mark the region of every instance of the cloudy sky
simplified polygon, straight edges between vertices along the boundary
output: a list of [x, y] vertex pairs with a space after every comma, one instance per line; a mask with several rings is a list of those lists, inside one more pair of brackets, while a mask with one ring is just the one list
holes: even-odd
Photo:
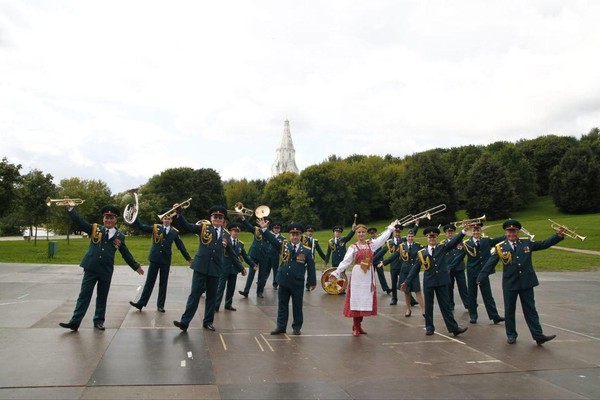
[[331, 155], [369, 154], [403, 156], [428, 149], [515, 140], [549, 134], [579, 137], [600, 124], [600, 1], [459, 1], [342, 0], [320, 1], [86, 1], [0, 0], [0, 158], [23, 165], [22, 174], [36, 168], [55, 177], [55, 183], [64, 178], [101, 179], [116, 193], [139, 185], [165, 169], [178, 167], [215, 168], [223, 178], [268, 179], [286, 119], [289, 119], [299, 169], [321, 162]]

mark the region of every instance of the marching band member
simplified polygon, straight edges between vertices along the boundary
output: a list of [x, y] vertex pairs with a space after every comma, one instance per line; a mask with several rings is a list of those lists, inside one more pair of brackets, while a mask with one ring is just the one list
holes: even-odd
[[[267, 280], [271, 272], [273, 277], [272, 283], [273, 289], [277, 290], [278, 286], [276, 279], [277, 274], [279, 265], [279, 259], [280, 251], [276, 247], [269, 243], [268, 257]], [[271, 231], [277, 240], [281, 243], [285, 238], [281, 233], [282, 224], [278, 222], [274, 222], [271, 224]]]
[[[454, 297], [454, 291], [455, 283], [465, 310], [468, 310], [468, 294], [467, 281], [465, 275], [465, 265], [464, 261], [465, 249], [463, 243], [458, 243], [456, 247], [447, 253], [447, 255], [450, 259], [448, 265], [450, 277], [449, 292], [449, 300], [452, 311], [454, 311], [455, 306]], [[455, 224], [450, 223], [443, 226], [443, 230], [446, 236], [444, 242], [448, 242], [454, 237], [456, 229]]]
[[[497, 324], [504, 321], [504, 317], [500, 316], [497, 310], [495, 301], [493, 297], [489, 277], [482, 278], [479, 284], [475, 283], [479, 274], [490, 257], [490, 250], [498, 243], [504, 241], [504, 236], [493, 238], [482, 237], [482, 230], [483, 222], [478, 222], [472, 226], [473, 237], [463, 243], [467, 257], [468, 300], [468, 307], [470, 318], [470, 323], [475, 324], [478, 318], [477, 303], [478, 287], [480, 288], [486, 311], [490, 320]], [[495, 268], [489, 273], [491, 274], [495, 273]]]
[[231, 244], [231, 239], [229, 234], [223, 227], [225, 215], [228, 213], [225, 207], [218, 205], [209, 209], [210, 221], [202, 221], [197, 224], [189, 223], [181, 213], [182, 209], [178, 208], [177, 218], [180, 226], [199, 236], [199, 247], [190, 267], [193, 271], [192, 283], [185, 310], [180, 321], [173, 321], [174, 325], [185, 332], [196, 313], [202, 294], [206, 291], [206, 298], [203, 323], [204, 329], [215, 331], [213, 324], [218, 283], [222, 268], [224, 255], [226, 252], [235, 264], [241, 264]]
[[267, 217], [264, 218], [265, 226], [264, 228], [253, 226], [241, 214], [241, 225], [246, 231], [250, 232], [255, 236], [249, 250], [249, 254], [257, 266], [249, 270], [245, 288], [238, 293], [247, 298], [257, 269], [258, 269], [257, 286], [257, 297], [262, 299], [269, 271], [269, 250], [271, 246], [263, 237], [264, 233], [268, 230], [271, 222], [271, 219]]
[[232, 246], [238, 256], [240, 264], [234, 263], [228, 253], [225, 253], [223, 259], [223, 266], [219, 280], [217, 289], [216, 304], [215, 311], [218, 312], [224, 294], [225, 292], [225, 304], [224, 309], [232, 311], [236, 311], [232, 304], [238, 273], [242, 273], [242, 276], [246, 276], [247, 272], [241, 263], [243, 259], [251, 268], [255, 268], [255, 264], [245, 251], [244, 243], [238, 239], [240, 231], [240, 226], [238, 222], [229, 223], [228, 230], [231, 237]]
[[425, 270], [423, 277], [423, 284], [425, 303], [425, 313], [426, 335], [433, 335], [435, 331], [433, 320], [433, 306], [434, 294], [437, 299], [447, 330], [457, 336], [465, 332], [467, 328], [461, 328], [457, 323], [450, 308], [448, 291], [449, 279], [446, 253], [452, 249], [459, 243], [465, 235], [464, 230], [448, 242], [438, 244], [437, 239], [440, 232], [437, 227], [429, 227], [424, 230], [424, 234], [428, 239], [428, 245], [421, 249], [418, 253], [419, 262], [414, 265], [406, 279], [401, 286], [401, 290], [405, 291], [408, 285], [418, 274], [422, 266]]
[[[409, 230], [406, 237], [397, 247], [392, 255], [382, 262], [384, 266], [391, 263], [391, 267], [393, 283], [398, 282], [400, 283], [405, 281], [414, 264], [418, 262], [418, 251], [423, 247], [418, 243], [413, 242], [415, 235], [418, 230], [418, 224], [415, 230]], [[421, 307], [424, 311], [424, 304], [421, 289], [419, 273], [408, 283], [404, 293], [406, 308], [405, 317], [410, 317], [412, 313], [411, 307], [414, 303], [410, 292], [414, 292], [418, 299], [418, 303], [415, 301], [416, 304], [421, 304]], [[393, 286], [394, 296], [395, 290]], [[396, 278], [393, 277], [397, 274]]]
[[[292, 301], [292, 327], [294, 335], [301, 335], [301, 330], [303, 323], [303, 302], [305, 274], [312, 291], [316, 286], [316, 271], [311, 249], [302, 245], [301, 241], [303, 226], [298, 223], [293, 223], [287, 228], [291, 239], [279, 242], [271, 232], [265, 231], [263, 237], [281, 251], [281, 261], [276, 278], [278, 285], [278, 308], [276, 329], [272, 331], [270, 335], [277, 335], [286, 333], [289, 316], [289, 302]], [[266, 220], [262, 218], [257, 220], [261, 228], [267, 226]]]
[[157, 310], [164, 313], [167, 289], [172, 256], [172, 246], [174, 242], [184, 258], [191, 265], [192, 259], [179, 235], [178, 230], [171, 226], [172, 220], [172, 215], [165, 215], [171, 208], [165, 208], [160, 211], [160, 215], [164, 215], [162, 219], [162, 224], [147, 225], [143, 224], [139, 218], [136, 218], [133, 223], [140, 231], [152, 234], [152, 245], [148, 256], [149, 266], [146, 281], [140, 297], [137, 302], [129, 301], [130, 305], [140, 310], [147, 305], [153, 290], [158, 275], [160, 275], [159, 280], [159, 289], [157, 301]]
[[67, 207], [68, 214], [80, 230], [88, 234], [90, 241], [87, 251], [80, 264], [84, 271], [80, 291], [74, 311], [69, 323], [58, 323], [61, 327], [77, 331], [88, 309], [95, 286], [96, 288], [96, 307], [93, 322], [95, 328], [104, 332], [104, 327], [107, 300], [114, 268], [114, 255], [118, 249], [127, 264], [140, 275], [144, 274], [142, 267], [134, 258], [125, 244], [125, 235], [115, 227], [120, 210], [112, 205], [106, 205], [101, 210], [104, 225], [96, 224], [90, 224], [77, 213], [73, 207]]
[[377, 315], [377, 306], [376, 287], [374, 276], [373, 260], [375, 251], [383, 245], [399, 221], [397, 220], [391, 223], [382, 234], [374, 240], [367, 241], [367, 227], [362, 224], [357, 225], [355, 229], [357, 237], [357, 242], [351, 245], [336, 270], [331, 273], [330, 280], [339, 279], [341, 273], [352, 265], [352, 271], [349, 281], [348, 288], [343, 311], [343, 315], [347, 317], [353, 318], [353, 326], [352, 331], [354, 337], [368, 333], [362, 329], [362, 321], [364, 316], [373, 316]]
[[333, 228], [334, 237], [328, 241], [328, 247], [325, 260], [326, 264], [328, 264], [331, 256], [332, 267], [337, 268], [339, 264], [343, 259], [347, 251], [346, 246], [349, 240], [354, 236], [355, 232], [355, 224], [353, 224], [352, 229], [345, 237], [341, 238], [341, 234], [343, 231], [343, 227], [340, 225], [335, 225]]
[[[306, 225], [306, 235], [302, 235], [302, 244], [305, 246], [310, 248], [312, 253], [313, 258], [316, 262], [315, 252], [317, 252], [323, 261], [327, 261], [326, 255], [323, 251], [317, 239], [313, 237], [314, 232], [317, 228], [313, 225]], [[310, 292], [310, 286], [308, 280], [306, 283], [306, 290]]]
[[510, 219], [502, 223], [506, 236], [506, 240], [495, 245], [492, 251], [492, 255], [486, 263], [476, 279], [477, 284], [482, 283], [493, 270], [500, 258], [503, 264], [503, 278], [502, 283], [504, 298], [505, 315], [506, 319], [505, 326], [508, 344], [515, 344], [517, 337], [515, 313], [517, 296], [520, 300], [525, 319], [531, 334], [538, 346], [555, 338], [557, 335], [544, 335], [536, 308], [534, 296], [534, 287], [538, 286], [539, 282], [532, 263], [532, 252], [546, 249], [558, 243], [564, 239], [564, 228], [558, 229], [557, 233], [542, 242], [535, 242], [529, 238], [521, 239], [517, 236], [522, 227], [518, 221]]

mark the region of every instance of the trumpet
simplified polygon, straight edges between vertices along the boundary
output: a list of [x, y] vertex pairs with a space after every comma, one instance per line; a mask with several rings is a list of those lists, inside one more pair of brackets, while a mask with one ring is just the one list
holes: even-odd
[[557, 231], [561, 230], [562, 229], [565, 236], [567, 236], [573, 239], [579, 239], [583, 241], [587, 238], [584, 236], [578, 235], [576, 232], [570, 229], [566, 226], [558, 223], [550, 219], [547, 220], [551, 222], [551, 228]]
[[239, 202], [237, 202], [236, 204], [235, 202], [234, 210], [229, 210], [226, 212], [230, 215], [232, 214], [249, 217], [253, 215], [254, 211], [250, 209], [244, 207], [243, 203]]
[[123, 213], [123, 217], [124, 221], [128, 224], [133, 224], [133, 223], [137, 217], [139, 208], [139, 204], [137, 192], [140, 190], [138, 188], [127, 190], [133, 195], [135, 204], [127, 204], [125, 208]]
[[522, 231], [525, 235], [529, 236], [530, 239], [533, 240], [535, 236], [535, 235], [532, 234], [527, 230], [523, 227], [521, 227], [520, 231]]
[[69, 199], [71, 198], [57, 199], [52, 199], [48, 196], [46, 199], [46, 204], [47, 206], [51, 206], [53, 204], [57, 206], [63, 206], [72, 207], [83, 204], [85, 200], [83, 200], [79, 198]]
[[484, 214], [483, 216], [476, 218], [471, 219], [467, 219], [460, 221], [450, 222], [454, 225], [455, 225], [456, 229], [460, 229], [484, 222], [485, 220], [486, 222], [486, 215]]
[[430, 220], [432, 215], [445, 211], [447, 207], [444, 203], [424, 211], [411, 218], [407, 221], [403, 223], [402, 222], [402, 226], [406, 226], [411, 224], [417, 221], [418, 220], [426, 218]]
[[173, 217], [180, 210], [186, 209], [190, 206], [192, 198], [190, 198], [180, 203], [178, 203], [174, 205], [171, 209], [166, 212], [162, 214], [159, 214], [158, 217], [161, 221], [165, 216], [168, 216]]

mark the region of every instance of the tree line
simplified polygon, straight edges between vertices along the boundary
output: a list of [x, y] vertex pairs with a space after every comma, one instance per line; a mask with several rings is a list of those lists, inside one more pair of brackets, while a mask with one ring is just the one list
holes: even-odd
[[[357, 213], [359, 222], [398, 218], [444, 204], [447, 210], [433, 216], [432, 225], [456, 220], [456, 211], [464, 209], [471, 218], [485, 214], [488, 219], [506, 218], [516, 211], [523, 209], [538, 196], [550, 196], [560, 212], [575, 214], [600, 212], [600, 135], [597, 127], [580, 138], [548, 135], [513, 143], [502, 141], [483, 146], [470, 145], [447, 149], [438, 148], [417, 153], [404, 157], [354, 155], [344, 158], [333, 155], [323, 162], [308, 167], [299, 173], [284, 173], [268, 180], [233, 179], [224, 181], [213, 168], [196, 169], [184, 167], [168, 169], [150, 178], [139, 190], [139, 217], [146, 223], [157, 222], [157, 213], [166, 206], [192, 198], [191, 205], [185, 210], [188, 220], [207, 218], [208, 209], [215, 204], [224, 204], [231, 210], [238, 201], [251, 210], [262, 204], [270, 206], [272, 218], [285, 224], [296, 221], [326, 229], [338, 224], [349, 226]], [[46, 207], [45, 197], [60, 198], [66, 195], [86, 200], [77, 210], [89, 221], [99, 221], [98, 210], [105, 204], [111, 203], [122, 207], [134, 200], [129, 192], [112, 194], [107, 184], [97, 180], [85, 180], [75, 177], [54, 184], [52, 176], [37, 169], [21, 175], [21, 165], [16, 165], [3, 158], [0, 169], [0, 235], [20, 234], [20, 228], [44, 225], [59, 233], [71, 232], [70, 223], [61, 207]]]

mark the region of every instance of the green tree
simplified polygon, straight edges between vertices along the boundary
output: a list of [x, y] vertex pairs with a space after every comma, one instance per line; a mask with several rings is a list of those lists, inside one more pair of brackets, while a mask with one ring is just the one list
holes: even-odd
[[224, 183], [224, 190], [227, 201], [227, 208], [232, 209], [237, 202], [243, 203], [246, 208], [254, 209], [261, 204], [262, 196], [262, 190], [266, 184], [265, 181], [257, 180], [248, 180], [244, 179], [240, 180], [233, 180], [233, 179]]
[[392, 195], [390, 207], [395, 218], [401, 218], [409, 214], [417, 215], [424, 211], [434, 208], [445, 203], [446, 208], [443, 212], [433, 215], [430, 220], [421, 221], [420, 226], [437, 225], [455, 220], [457, 208], [457, 197], [452, 175], [448, 172], [449, 164], [438, 150], [433, 150], [428, 152], [418, 153], [406, 159], [406, 173], [396, 181]]
[[0, 204], [2, 205], [0, 208], [0, 234], [19, 234], [18, 224], [13, 214], [13, 210], [18, 200], [17, 188], [21, 181], [20, 169], [23, 167], [19, 164], [10, 164], [5, 156], [0, 163]]
[[291, 204], [292, 199], [290, 196], [291, 189], [298, 178], [299, 180], [299, 175], [292, 172], [285, 172], [270, 179], [267, 183], [263, 192], [262, 203], [270, 207], [270, 218], [281, 223], [286, 224], [290, 222], [294, 215], [294, 211]]
[[467, 199], [465, 191], [461, 189], [465, 188], [468, 182], [468, 173], [474, 164], [480, 157], [484, 151], [482, 146], [469, 145], [453, 148], [452, 148], [446, 153], [443, 156], [450, 168], [449, 172], [454, 176], [454, 182], [457, 189], [457, 200], [459, 208], [465, 208]]
[[543, 196], [549, 194], [549, 173], [560, 161], [568, 149], [577, 145], [577, 138], [552, 135], [548, 135], [529, 140], [524, 140], [517, 142], [517, 146], [533, 166], [536, 172], [537, 190], [538, 195]]
[[477, 161], [473, 165], [468, 174], [468, 182], [465, 188], [467, 198], [466, 205], [467, 215], [471, 218], [476, 218], [485, 214], [487, 219], [497, 219], [509, 217], [511, 212], [515, 210], [517, 192], [509, 177], [509, 170], [496, 157], [489, 157], [484, 155]]
[[306, 189], [303, 185], [303, 181], [299, 179], [296, 179], [291, 186], [289, 190], [290, 204], [289, 210], [292, 215], [283, 215], [284, 220], [291, 222], [294, 221], [300, 222], [306, 225], [309, 224], [319, 226], [320, 222], [312, 204], [313, 199], [309, 197]]
[[569, 149], [556, 167], [551, 171], [550, 186], [550, 192], [554, 202], [561, 212], [573, 214], [590, 213], [595, 213], [600, 212], [600, 160], [592, 150], [590, 144], [583, 143], [578, 146]]
[[35, 243], [37, 244], [37, 227], [41, 225], [48, 225], [49, 209], [46, 203], [46, 197], [53, 196], [56, 192], [56, 187], [53, 182], [53, 177], [49, 174], [44, 174], [38, 170], [33, 170], [23, 176], [20, 184], [18, 188], [19, 202], [19, 214], [23, 226], [29, 227], [31, 234], [34, 238]]

